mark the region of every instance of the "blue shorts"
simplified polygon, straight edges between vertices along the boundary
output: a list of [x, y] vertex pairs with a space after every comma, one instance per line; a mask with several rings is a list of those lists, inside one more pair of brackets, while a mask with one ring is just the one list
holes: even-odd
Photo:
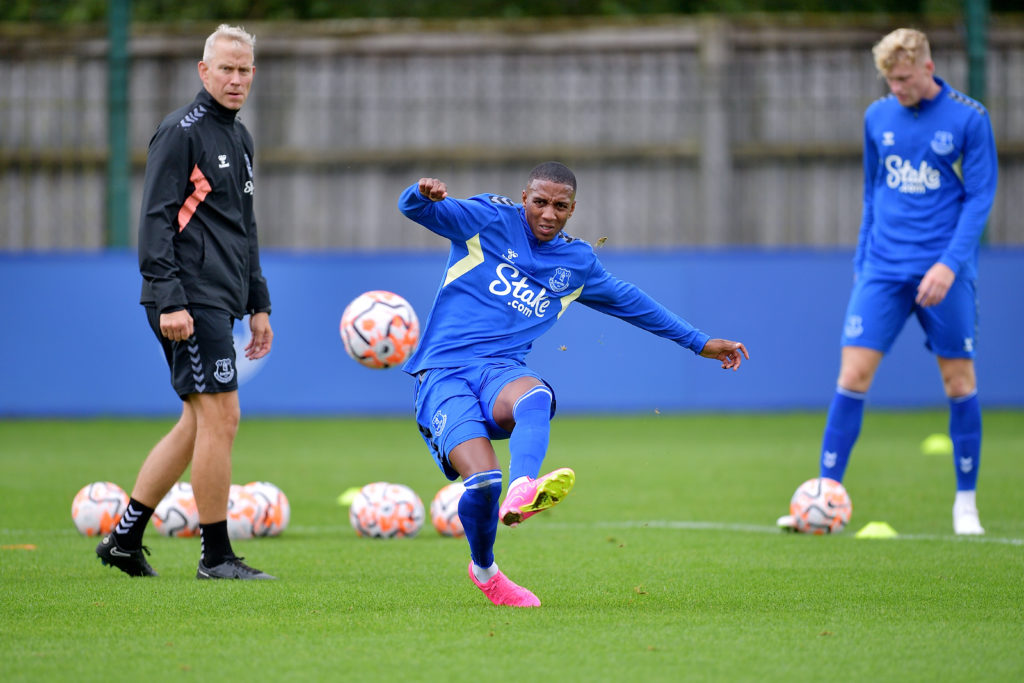
[[[471, 439], [481, 437], [493, 440], [509, 438], [510, 434], [493, 421], [493, 406], [501, 390], [509, 383], [521, 377], [533, 377], [547, 384], [544, 380], [523, 364], [515, 361], [491, 359], [460, 368], [436, 368], [423, 371], [417, 375], [415, 406], [417, 426], [435, 461], [449, 480], [456, 480], [459, 475], [451, 466], [448, 457], [453, 448]], [[556, 411], [553, 400], [551, 415]]]
[[887, 354], [911, 313], [916, 316], [926, 335], [926, 347], [938, 356], [944, 358], [974, 358], [976, 345], [977, 303], [975, 282], [957, 278], [942, 302], [935, 306], [925, 308], [914, 303], [920, 278], [903, 281], [862, 276], [858, 278], [850, 295], [841, 342], [841, 346], [863, 346]]

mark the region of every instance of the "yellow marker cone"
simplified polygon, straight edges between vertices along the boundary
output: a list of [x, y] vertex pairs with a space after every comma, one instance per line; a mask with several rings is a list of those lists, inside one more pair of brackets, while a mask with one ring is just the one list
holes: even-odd
[[939, 433], [934, 433], [925, 438], [921, 444], [921, 450], [923, 454], [928, 455], [945, 456], [952, 455], [953, 451], [953, 445], [951, 439], [947, 434]]
[[874, 538], [878, 539], [893, 538], [898, 536], [897, 532], [886, 522], [870, 522], [854, 535], [857, 538]]
[[354, 499], [361, 489], [358, 487], [350, 487], [338, 496], [337, 501], [338, 505], [345, 507], [350, 506]]

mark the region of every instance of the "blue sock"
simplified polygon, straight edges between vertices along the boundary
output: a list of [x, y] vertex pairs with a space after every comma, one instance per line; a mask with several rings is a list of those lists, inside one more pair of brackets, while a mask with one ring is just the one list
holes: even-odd
[[516, 424], [509, 441], [510, 456], [509, 477], [510, 483], [522, 476], [537, 478], [548, 447], [550, 431], [551, 408], [553, 397], [551, 391], [546, 385], [540, 384], [535, 386], [520, 397], [513, 406], [513, 414]]
[[498, 521], [499, 500], [502, 489], [502, 475], [501, 470], [496, 469], [477, 473], [464, 480], [466, 489], [459, 501], [458, 512], [470, 547], [472, 560], [478, 566], [484, 568], [490, 567], [494, 562], [493, 549]]
[[820, 462], [820, 476], [825, 477], [841, 482], [853, 447], [859, 435], [863, 417], [865, 394], [847, 390], [837, 386], [829, 410], [822, 442]]
[[973, 491], [976, 487], [979, 466], [982, 430], [982, 414], [976, 390], [967, 396], [950, 399], [949, 433], [953, 443], [955, 471], [958, 491]]

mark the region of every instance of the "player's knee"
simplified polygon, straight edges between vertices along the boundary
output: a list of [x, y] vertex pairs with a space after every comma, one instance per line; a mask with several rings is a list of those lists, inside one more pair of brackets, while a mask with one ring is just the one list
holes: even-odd
[[947, 360], [940, 359], [940, 366], [944, 388], [947, 397], [954, 399], [968, 396], [976, 390], [976, 378], [973, 363], [965, 359]]
[[532, 411], [544, 416], [544, 419], [549, 419], [550, 417], [553, 400], [553, 396], [550, 389], [545, 384], [538, 384], [526, 392], [517, 400], [513, 406], [513, 416], [517, 424], [526, 415]]
[[464, 479], [465, 491], [460, 501], [459, 508], [461, 515], [464, 503], [467, 508], [475, 508], [479, 506], [489, 508], [497, 504], [502, 490], [502, 473], [500, 469], [496, 469], [478, 473]]
[[837, 383], [839, 387], [849, 391], [860, 393], [866, 393], [870, 388], [873, 379], [874, 371], [858, 366], [848, 366], [844, 365], [841, 369]]
[[962, 377], [955, 377], [957, 378], [944, 379], [944, 389], [947, 397], [954, 400], [968, 397], [976, 392], [976, 385], [970, 378]]
[[196, 427], [197, 431], [204, 431], [231, 440], [236, 436], [240, 421], [240, 408], [236, 392], [227, 392], [211, 394], [193, 394], [192, 406], [195, 411]]

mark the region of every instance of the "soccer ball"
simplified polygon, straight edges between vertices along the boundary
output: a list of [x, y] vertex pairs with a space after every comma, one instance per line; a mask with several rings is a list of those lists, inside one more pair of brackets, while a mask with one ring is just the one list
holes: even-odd
[[464, 484], [460, 482], [455, 482], [445, 486], [439, 490], [433, 499], [430, 506], [431, 521], [434, 527], [442, 536], [453, 537], [462, 537], [465, 532], [458, 511], [459, 502], [465, 490]]
[[233, 483], [230, 487], [227, 515], [227, 529], [229, 538], [233, 540], [242, 539], [250, 539], [257, 535], [257, 531], [263, 524], [262, 520], [265, 513], [265, 505], [264, 500], [258, 497], [247, 488]]
[[807, 481], [800, 485], [792, 496], [790, 504], [790, 513], [794, 518], [797, 531], [814, 534], [839, 533], [848, 523], [852, 513], [852, 502], [843, 485], [837, 481], [827, 478], [815, 478]]
[[254, 525], [254, 535], [261, 536], [277, 536], [288, 526], [290, 519], [290, 504], [284, 492], [277, 486], [269, 482], [249, 482], [242, 488], [246, 490], [260, 502], [262, 507], [262, 515]]
[[414, 351], [419, 339], [419, 324], [414, 309], [404, 298], [391, 292], [380, 290], [366, 292], [355, 298], [344, 310], [340, 325], [340, 332], [346, 351], [350, 357], [366, 367], [376, 369], [385, 369], [402, 363]]
[[349, 509], [349, 521], [358, 535], [376, 538], [414, 537], [423, 526], [425, 515], [423, 503], [416, 493], [406, 485], [384, 482], [375, 482], [363, 486], [355, 497]]
[[71, 514], [73, 522], [80, 533], [87, 536], [105, 535], [111, 532], [119, 521], [129, 502], [129, 495], [115, 483], [100, 481], [88, 484], [78, 491], [72, 500]]
[[172, 537], [193, 537], [199, 535], [199, 513], [191, 484], [187, 482], [177, 482], [168, 492], [156, 507], [152, 517], [153, 525], [161, 535]]

